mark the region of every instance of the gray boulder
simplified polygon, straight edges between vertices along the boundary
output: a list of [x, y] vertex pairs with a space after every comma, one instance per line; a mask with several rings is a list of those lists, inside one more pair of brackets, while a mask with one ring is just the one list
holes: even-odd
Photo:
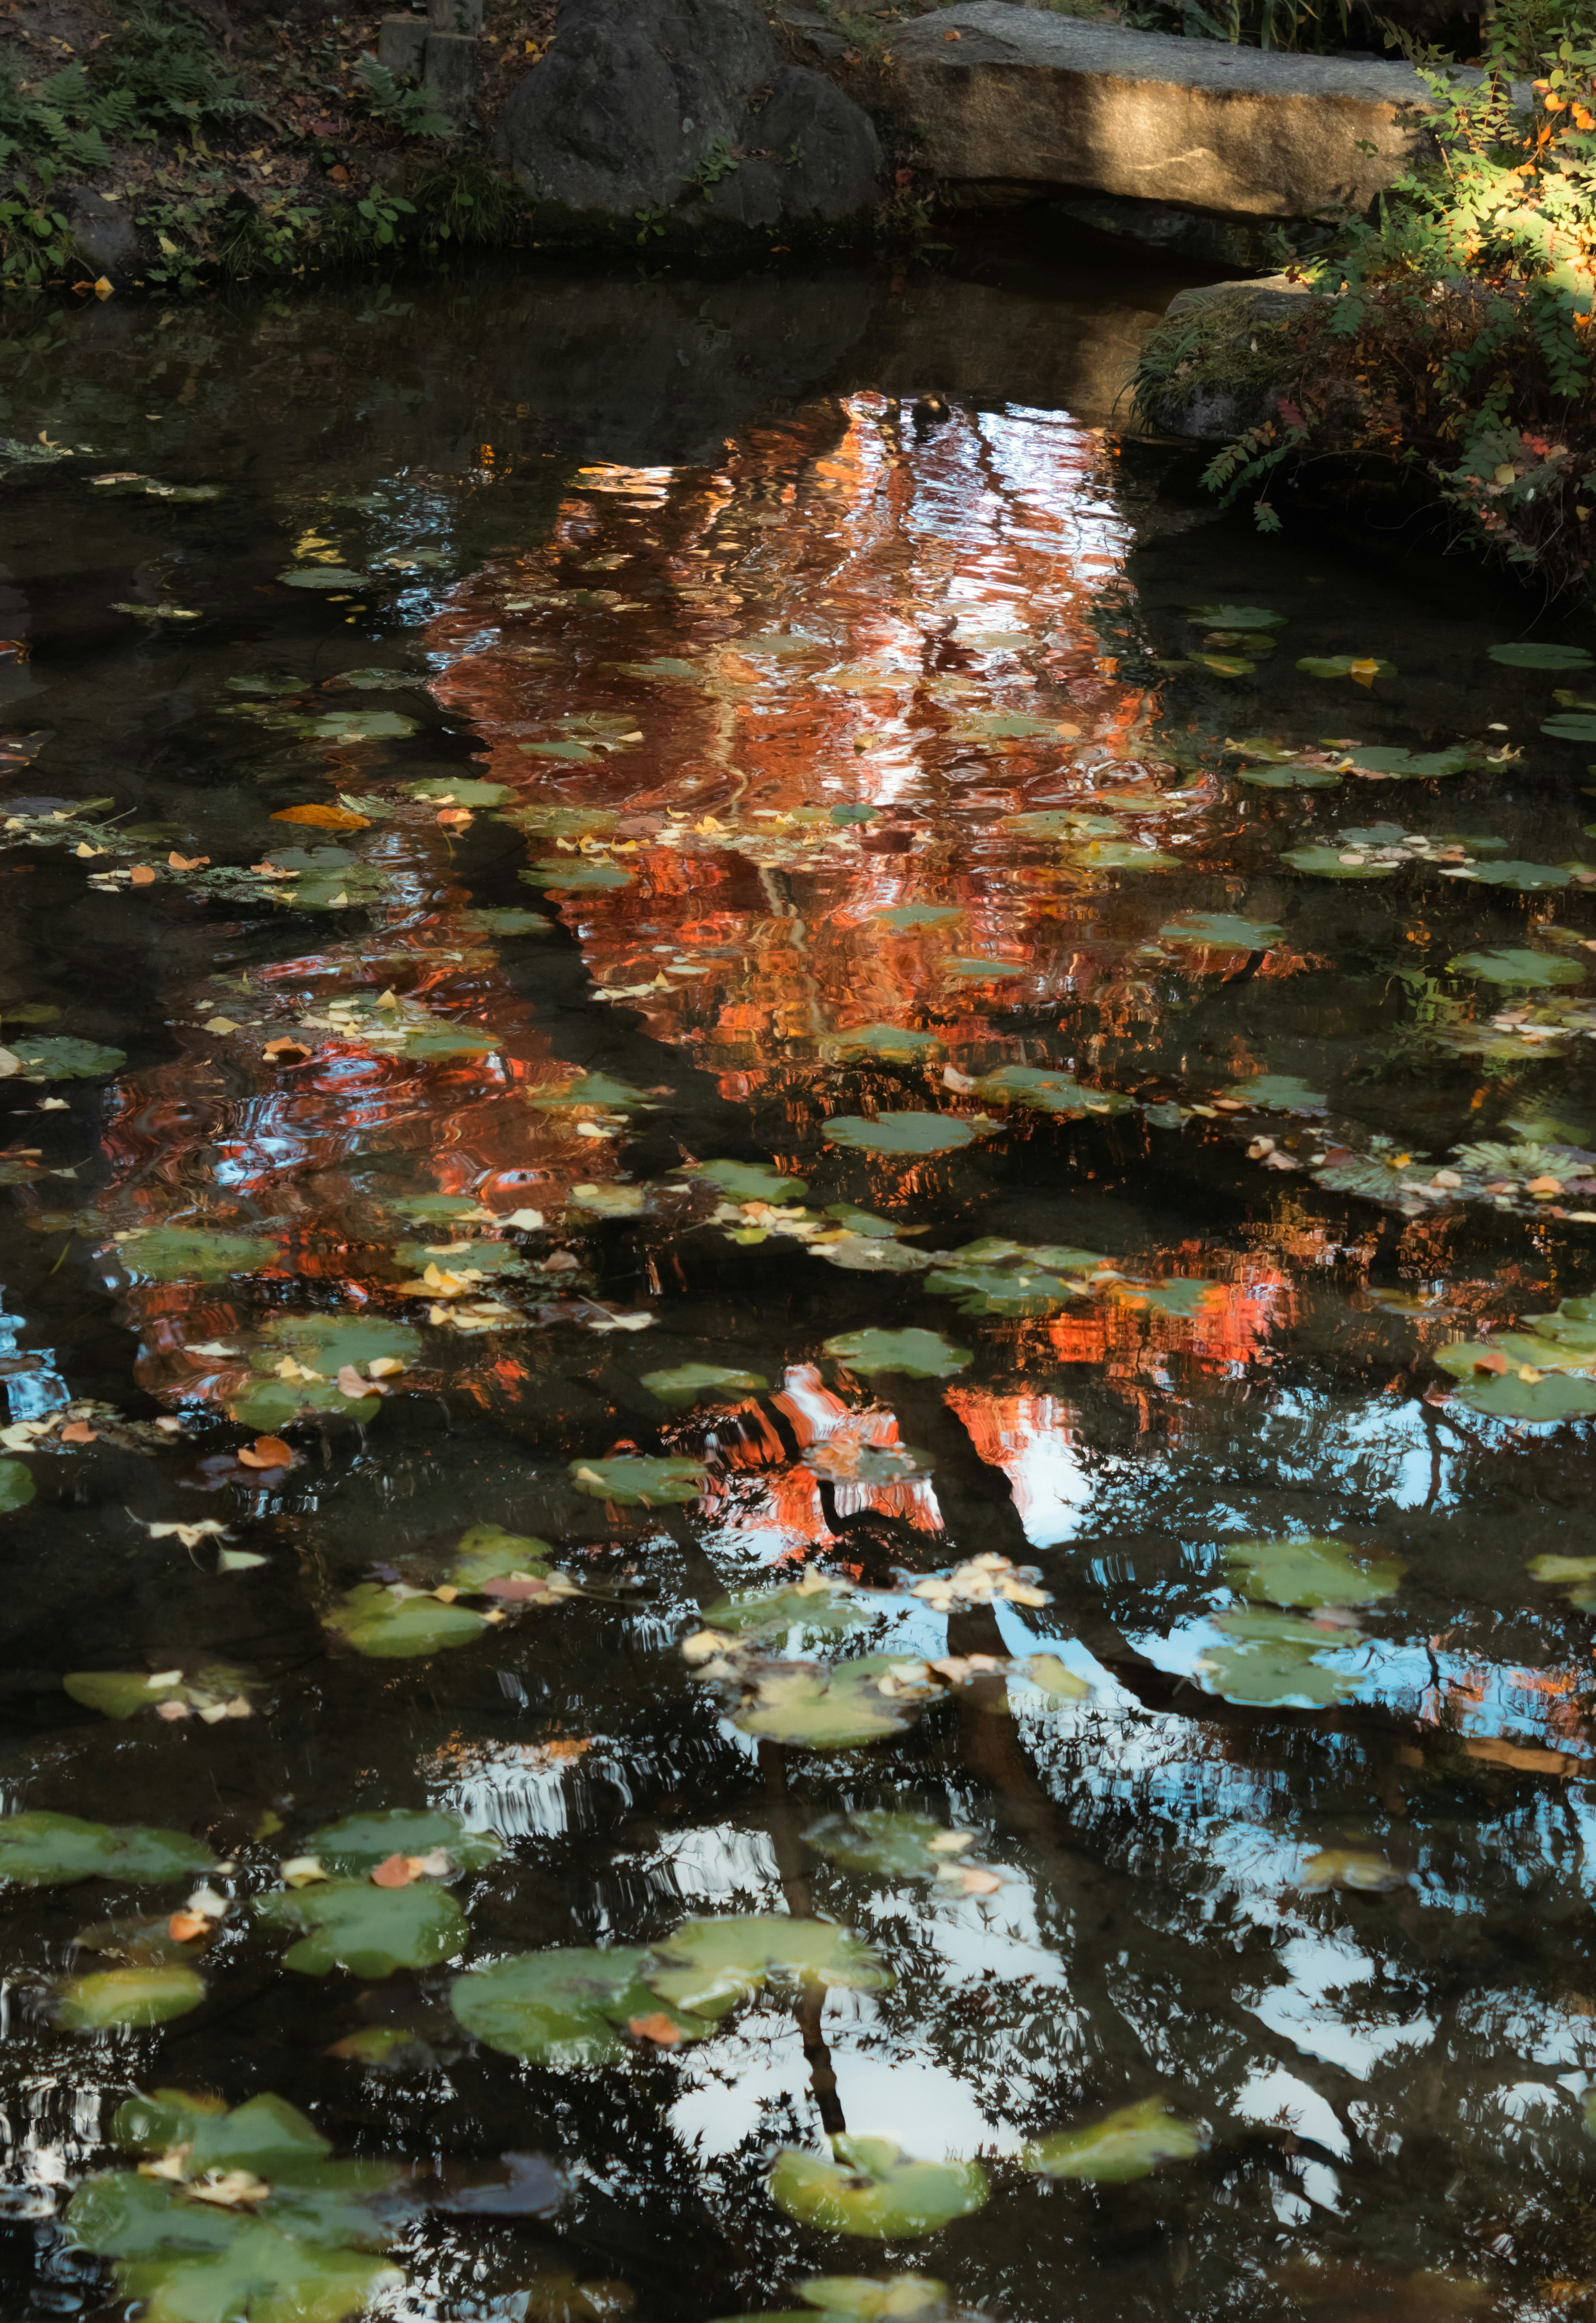
[[677, 233], [832, 225], [869, 207], [879, 195], [880, 152], [872, 124], [858, 107], [819, 74], [787, 64], [757, 0], [564, 0], [551, 49], [513, 92], [502, 115], [495, 149], [536, 205], [546, 231], [636, 237], [638, 216]]
[[59, 197], [79, 256], [105, 273], [131, 271], [138, 255], [137, 230], [126, 205], [111, 199], [89, 186], [78, 186]]

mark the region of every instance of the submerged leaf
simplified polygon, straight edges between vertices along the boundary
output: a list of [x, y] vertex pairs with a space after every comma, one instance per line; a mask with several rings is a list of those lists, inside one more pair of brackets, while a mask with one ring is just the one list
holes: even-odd
[[1207, 2149], [1210, 2135], [1205, 2124], [1181, 2119], [1162, 2100], [1151, 2098], [1116, 2110], [1095, 2125], [1054, 2133], [1027, 2146], [1022, 2157], [1023, 2167], [1050, 2178], [1117, 2182], [1146, 2176], [1164, 2162], [1194, 2159]]
[[32, 1501], [36, 1492], [34, 1480], [24, 1463], [19, 1460], [5, 1458], [0, 1460], [0, 1514], [11, 1512]]
[[908, 2158], [892, 2140], [843, 2135], [832, 2140], [834, 2161], [789, 2147], [779, 2153], [770, 2178], [770, 2192], [777, 2207], [803, 2224], [826, 2232], [888, 2239], [928, 2235], [983, 2207], [988, 2197], [988, 2181], [978, 2164], [956, 2161], [923, 2162]]

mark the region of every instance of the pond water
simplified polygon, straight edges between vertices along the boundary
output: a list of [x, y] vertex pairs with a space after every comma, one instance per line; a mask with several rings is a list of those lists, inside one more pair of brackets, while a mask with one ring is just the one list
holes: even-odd
[[8, 2311], [32, 2318], [145, 2300], [170, 2323], [332, 2323], [352, 2312], [545, 2323], [747, 2315], [1551, 2315], [1583, 2301], [1596, 1988], [1588, 1874], [1596, 1306], [1594, 668], [1474, 583], [1255, 531], [1159, 491], [1159, 459], [1105, 433], [1127, 354], [1175, 282], [1107, 257], [1074, 270], [952, 253], [939, 275], [843, 272], [729, 284], [480, 275], [165, 310], [27, 311], [7, 323], [0, 1000], [5, 1391], [4, 2209]]

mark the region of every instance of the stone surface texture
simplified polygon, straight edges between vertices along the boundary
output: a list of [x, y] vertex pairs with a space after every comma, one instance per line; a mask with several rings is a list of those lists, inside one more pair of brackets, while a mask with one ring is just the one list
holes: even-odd
[[473, 35], [433, 31], [429, 31], [425, 46], [422, 76], [422, 91], [438, 112], [449, 120], [462, 124], [469, 118], [479, 84], [482, 67], [482, 43]]
[[835, 225], [869, 209], [879, 197], [880, 151], [870, 119], [843, 92], [813, 70], [789, 63], [757, 0], [564, 0], [550, 50], [509, 97], [495, 146], [550, 224], [577, 231], [636, 230], [638, 215], [677, 229], [703, 231]]
[[419, 72], [428, 30], [427, 21], [422, 17], [406, 14], [383, 17], [379, 25], [377, 53], [379, 62], [396, 75], [406, 76]]
[[81, 258], [105, 272], [131, 270], [138, 258], [138, 237], [134, 221], [124, 204], [114, 201], [89, 186], [80, 185], [58, 197]]
[[923, 166], [949, 180], [1079, 189], [1141, 197], [1235, 218], [1299, 217], [1348, 207], [1362, 210], [1401, 171], [1426, 137], [1426, 89], [1406, 63], [1285, 54], [1123, 28], [1038, 11], [1007, 0], [970, 0], [906, 26], [894, 35], [887, 79], [890, 104], [921, 140]]

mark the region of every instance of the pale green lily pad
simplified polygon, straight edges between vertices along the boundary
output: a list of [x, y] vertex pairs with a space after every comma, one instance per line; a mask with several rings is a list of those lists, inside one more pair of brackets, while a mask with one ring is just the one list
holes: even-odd
[[196, 2172], [243, 2166], [264, 2177], [292, 2176], [296, 2167], [325, 2159], [331, 2152], [330, 2143], [297, 2107], [273, 2093], [262, 2094], [231, 2110], [219, 2099], [163, 2088], [148, 2096], [137, 2096], [122, 2102], [112, 2119], [111, 2137], [123, 2149], [159, 2154], [181, 2143], [188, 2147], [188, 2166]]
[[351, 687], [360, 691], [413, 690], [423, 682], [415, 673], [385, 666], [366, 666], [340, 672], [331, 683], [340, 687]]
[[366, 712], [337, 710], [306, 720], [300, 730], [307, 738], [335, 741], [361, 741], [403, 739], [417, 731], [417, 721], [400, 713], [390, 712]]
[[939, 1036], [916, 1030], [883, 1024], [873, 1024], [825, 1034], [821, 1045], [830, 1053], [840, 1055], [873, 1055], [886, 1059], [913, 1059], [943, 1046]]
[[1284, 1606], [1316, 1608], [1364, 1604], [1397, 1592], [1404, 1568], [1399, 1561], [1359, 1558], [1335, 1539], [1312, 1538], [1254, 1541], [1225, 1545], [1224, 1556], [1249, 1597]]
[[799, 2323], [806, 2323], [816, 2309], [826, 2316], [848, 2318], [848, 2323], [972, 2323], [976, 2311], [950, 2304], [946, 2283], [910, 2273], [884, 2278], [823, 2276], [799, 2281], [794, 2286], [808, 2310], [797, 2310]]
[[770, 1382], [763, 1374], [713, 1364], [687, 1364], [643, 1374], [641, 1383], [664, 1401], [677, 1406], [687, 1406], [710, 1394], [720, 1398], [760, 1392], [767, 1389]]
[[1584, 670], [1592, 666], [1593, 657], [1590, 651], [1581, 647], [1550, 642], [1516, 641], [1492, 645], [1487, 648], [1489, 657], [1499, 664], [1509, 666], [1546, 670]]
[[[291, 1314], [274, 1317], [264, 1327], [248, 1359], [253, 1378], [228, 1397], [228, 1410], [234, 1419], [265, 1432], [276, 1432], [295, 1419], [315, 1412], [341, 1412], [363, 1422], [376, 1419], [383, 1400], [375, 1387], [368, 1397], [350, 1398], [337, 1385], [337, 1373], [346, 1364], [362, 1372], [373, 1360], [390, 1358], [408, 1367], [422, 1351], [422, 1335], [413, 1327], [378, 1317]], [[280, 1364], [287, 1358], [316, 1377], [280, 1377]]]
[[798, 1626], [816, 1631], [843, 1631], [870, 1619], [869, 1610], [855, 1602], [849, 1584], [816, 1574], [811, 1577], [824, 1585], [806, 1587], [796, 1585], [740, 1593], [705, 1607], [702, 1617], [706, 1628], [736, 1636], [775, 1635]]
[[1158, 932], [1161, 942], [1235, 950], [1267, 950], [1282, 940], [1285, 931], [1278, 924], [1255, 922], [1232, 914], [1188, 912], [1164, 923]]
[[317, 565], [313, 567], [295, 568], [280, 573], [277, 577], [281, 583], [300, 588], [334, 590], [338, 589], [359, 590], [366, 586], [366, 576], [350, 569], [335, 565]]
[[1564, 887], [1571, 884], [1573, 874], [1566, 868], [1515, 859], [1501, 859], [1472, 865], [1454, 875], [1463, 882], [1511, 887], [1524, 893]]
[[372, 1583], [359, 1584], [344, 1593], [323, 1617], [325, 1626], [365, 1657], [381, 1658], [408, 1658], [426, 1656], [473, 1642], [487, 1628], [483, 1616], [459, 1603], [445, 1603], [432, 1595], [407, 1593], [393, 1587]]
[[515, 795], [509, 785], [475, 778], [429, 777], [399, 785], [404, 794], [418, 801], [445, 803], [470, 809], [497, 805]]
[[1070, 1072], [1009, 1064], [977, 1079], [973, 1093], [984, 1103], [1014, 1103], [1064, 1118], [1082, 1118], [1092, 1114], [1109, 1116], [1133, 1110], [1133, 1100], [1115, 1091], [1082, 1088]]
[[216, 1868], [212, 1850], [179, 1831], [141, 1825], [112, 1826], [50, 1812], [35, 1810], [0, 1818], [0, 1878], [25, 1886], [47, 1886], [99, 1878], [124, 1884], [153, 1884], [179, 1880]]
[[1494, 948], [1484, 951], [1461, 953], [1447, 961], [1447, 973], [1472, 977], [1497, 985], [1529, 987], [1555, 987], [1575, 985], [1584, 980], [1585, 970], [1576, 962], [1520, 948]]
[[733, 1202], [760, 1201], [775, 1205], [802, 1200], [809, 1189], [806, 1180], [782, 1172], [769, 1163], [713, 1159], [687, 1165], [678, 1174], [704, 1180], [717, 1188], [727, 1199]]
[[21, 1061], [21, 1078], [34, 1083], [77, 1078], [99, 1079], [115, 1071], [126, 1063], [125, 1052], [118, 1049], [69, 1036], [41, 1039], [26, 1035], [14, 1042], [14, 1051]]
[[1552, 738], [1589, 743], [1596, 740], [1596, 715], [1575, 713], [1559, 713], [1543, 722], [1540, 731]]
[[716, 2019], [772, 1982], [826, 1985], [850, 1990], [880, 1991], [894, 1984], [894, 1975], [868, 1945], [839, 1925], [818, 1920], [773, 1914], [689, 1920], [656, 1947], [641, 1971], [645, 1982], [675, 2011]]
[[1532, 1560], [1527, 1568], [1530, 1577], [1541, 1584], [1562, 1586], [1571, 1607], [1582, 1611], [1596, 1611], [1596, 1557], [1573, 1558], [1546, 1554]]
[[1064, 849], [1064, 858], [1084, 868], [1101, 868], [1136, 872], [1162, 872], [1180, 868], [1180, 858], [1170, 853], [1132, 841], [1093, 839]]
[[1337, 880], [1366, 880], [1388, 878], [1395, 875], [1401, 866], [1367, 861], [1361, 864], [1345, 864], [1341, 859], [1344, 850], [1335, 846], [1315, 845], [1283, 851], [1280, 859], [1299, 873]]
[[835, 1336], [823, 1343], [823, 1353], [864, 1375], [896, 1372], [909, 1377], [931, 1378], [948, 1377], [967, 1367], [971, 1360], [970, 1350], [955, 1346], [940, 1334], [917, 1328], [894, 1331], [877, 1328]]
[[201, 1977], [191, 1969], [177, 1966], [142, 1966], [94, 1972], [65, 1980], [56, 1988], [54, 2012], [58, 2022], [69, 2032], [95, 2033], [115, 2029], [145, 2029], [188, 2013], [203, 2002], [207, 1989]]
[[551, 1570], [555, 1553], [550, 1544], [537, 1537], [516, 1535], [494, 1524], [480, 1524], [467, 1529], [457, 1544], [445, 1577], [448, 1583], [466, 1592], [480, 1591], [487, 1582], [516, 1573], [546, 1574]]
[[844, 1231], [836, 1240], [815, 1240], [807, 1245], [812, 1255], [847, 1271], [905, 1273], [922, 1271], [931, 1261], [923, 1254], [871, 1229], [862, 1232]]
[[1231, 1083], [1220, 1094], [1255, 1109], [1283, 1111], [1308, 1111], [1325, 1108], [1328, 1101], [1325, 1094], [1311, 1090], [1305, 1080], [1296, 1076], [1265, 1073], [1243, 1081]]
[[1129, 1281], [1120, 1277], [1104, 1286], [1108, 1295], [1123, 1303], [1136, 1307], [1145, 1307], [1182, 1319], [1192, 1319], [1214, 1308], [1224, 1288], [1221, 1283], [1200, 1278], [1167, 1278], [1155, 1282]]
[[640, 1972], [653, 1957], [645, 1951], [620, 1947], [607, 1950], [567, 1949], [518, 1955], [454, 1979], [450, 2001], [458, 2021], [472, 2036], [506, 2053], [551, 2066], [577, 2067], [619, 2062], [633, 2052], [622, 2034], [630, 2022], [669, 2015], [678, 2040], [696, 2040], [714, 2030], [713, 2024], [683, 2010], [663, 2011], [660, 1997], [643, 1982]]
[[1118, 2109], [1094, 2125], [1052, 2134], [1025, 2147], [1021, 2166], [1048, 2178], [1119, 2182], [1145, 2176], [1164, 2163], [1195, 2159], [1206, 2150], [1210, 2141], [1206, 2125], [1180, 2118], [1162, 2100], [1151, 2098]]
[[1596, 1414], [1596, 1380], [1557, 1373], [1527, 1382], [1513, 1372], [1500, 1375], [1476, 1375], [1457, 1388], [1454, 1400], [1468, 1409], [1487, 1416], [1536, 1422], [1555, 1422]]
[[1211, 629], [1241, 631], [1249, 629], [1266, 630], [1285, 624], [1287, 617], [1260, 607], [1220, 604], [1188, 606], [1185, 616], [1193, 622], [1200, 622]]
[[304, 692], [312, 681], [295, 676], [262, 674], [230, 676], [223, 682], [227, 689], [249, 694], [273, 695], [289, 695]]
[[547, 933], [552, 923], [542, 914], [514, 907], [472, 909], [460, 914], [456, 923], [468, 933], [505, 937]]
[[459, 1870], [477, 1870], [499, 1859], [503, 1844], [494, 1832], [469, 1830], [457, 1817], [429, 1809], [390, 1809], [353, 1814], [308, 1834], [303, 1851], [318, 1859], [331, 1872], [369, 1872], [395, 1854], [424, 1856], [442, 1848]]
[[539, 1085], [529, 1096], [527, 1101], [537, 1110], [555, 1111], [606, 1107], [626, 1110], [648, 1103], [648, 1092], [617, 1078], [600, 1072], [583, 1072], [569, 1083]]
[[1299, 659], [1295, 666], [1300, 673], [1324, 679], [1339, 679], [1352, 675], [1355, 668], [1374, 663], [1371, 676], [1389, 677], [1397, 674], [1395, 665], [1371, 656], [1342, 655], [1325, 657], [1307, 656]]
[[578, 1491], [624, 1507], [688, 1504], [699, 1498], [704, 1489], [705, 1473], [702, 1461], [679, 1456], [650, 1457], [623, 1455], [592, 1461], [573, 1460], [568, 1464], [572, 1482]]
[[872, 1119], [855, 1116], [832, 1116], [822, 1123], [822, 1133], [830, 1142], [865, 1151], [899, 1154], [926, 1155], [960, 1149], [974, 1141], [975, 1132], [958, 1116], [946, 1114], [903, 1111], [884, 1113]]
[[1041, 1318], [1059, 1312], [1070, 1299], [1081, 1294], [1085, 1287], [1024, 1258], [1002, 1266], [943, 1266], [927, 1275], [925, 1287], [930, 1294], [955, 1299], [961, 1313], [968, 1317], [999, 1316], [1010, 1318]]
[[[750, 1676], [743, 1700], [731, 1716], [739, 1731], [759, 1738], [820, 1750], [854, 1749], [908, 1731], [923, 1702], [933, 1699], [940, 1689], [915, 1677], [921, 1666], [893, 1656], [874, 1654], [833, 1666], [816, 1661], [766, 1662]], [[905, 1689], [890, 1694], [881, 1692], [882, 1678]]]
[[1279, 762], [1236, 769], [1236, 779], [1252, 786], [1274, 790], [1325, 788], [1338, 786], [1344, 778], [1338, 772], [1323, 767]]
[[197, 1663], [187, 1676], [159, 1673], [155, 1678], [142, 1672], [87, 1671], [67, 1674], [62, 1680], [63, 1688], [73, 1700], [120, 1722], [154, 1709], [162, 1703], [179, 1702], [193, 1710], [214, 1708], [228, 1702], [246, 1698], [256, 1684], [241, 1670], [223, 1663]]
[[929, 1815], [887, 1809], [865, 1809], [825, 1817], [803, 1832], [804, 1842], [826, 1858], [849, 1870], [886, 1878], [931, 1878], [965, 1859], [962, 1849], [946, 1844], [954, 1835]]
[[574, 855], [564, 861], [546, 860], [533, 865], [518, 875], [526, 883], [540, 888], [562, 888], [576, 891], [594, 891], [616, 889], [633, 884], [633, 874], [612, 862]]
[[788, 2147], [778, 2155], [770, 2178], [770, 2195], [779, 2208], [803, 2225], [827, 2232], [892, 2240], [931, 2234], [981, 2208], [988, 2198], [988, 2183], [978, 2164], [956, 2161], [923, 2162], [910, 2158], [891, 2140], [848, 2135], [832, 2139], [833, 2161]]
[[1031, 963], [979, 955], [945, 957], [937, 963], [942, 975], [962, 980], [1005, 980], [1030, 973]]
[[1480, 763], [1474, 754], [1462, 747], [1436, 752], [1417, 753], [1397, 746], [1357, 747], [1348, 752], [1354, 772], [1392, 779], [1429, 779], [1453, 776]]
[[158, 1282], [218, 1281], [234, 1275], [260, 1272], [280, 1257], [280, 1244], [275, 1238], [250, 1236], [170, 1226], [133, 1236], [116, 1246], [116, 1255], [128, 1274]]
[[88, 2181], [72, 2199], [66, 2223], [69, 2238], [77, 2247], [117, 2259], [115, 2276], [120, 2298], [142, 2305], [149, 2323], [344, 2323], [379, 2300], [403, 2291], [405, 2276], [382, 2258], [358, 2250], [300, 2239], [251, 2212], [226, 2211], [186, 2199], [171, 2189], [164, 2221], [153, 2215], [153, 2202], [136, 2205], [122, 2195], [124, 2187], [150, 2188], [154, 2200], [161, 2199], [160, 2183], [128, 2174]]
[[872, 915], [872, 923], [887, 927], [895, 932], [908, 932], [947, 926], [967, 916], [962, 906], [923, 904], [908, 904], [887, 908]]
[[427, 1267], [434, 1264], [444, 1273], [476, 1272], [485, 1276], [522, 1274], [527, 1272], [527, 1260], [519, 1245], [503, 1241], [472, 1240], [468, 1238], [445, 1244], [401, 1243], [394, 1246], [394, 1260], [416, 1277], [424, 1279]]
[[1227, 1700], [1269, 1706], [1328, 1707], [1356, 1691], [1361, 1675], [1346, 1666], [1328, 1667], [1315, 1657], [1326, 1649], [1345, 1648], [1360, 1642], [1356, 1630], [1322, 1629], [1289, 1614], [1256, 1609], [1225, 1613], [1215, 1622], [1226, 1642], [1208, 1651], [1199, 1675], [1206, 1688]]
[[383, 1888], [361, 1879], [329, 1879], [302, 1888], [258, 1896], [251, 1904], [254, 1917], [271, 1932], [298, 1936], [284, 1955], [284, 1966], [300, 1973], [320, 1975], [338, 1968], [360, 1977], [381, 1978], [399, 1968], [430, 1969], [464, 1950], [470, 1929], [457, 1902], [445, 1887], [420, 1878], [403, 1887]]
[[0, 1514], [8, 1513], [30, 1503], [35, 1498], [36, 1489], [33, 1478], [23, 1462], [9, 1458], [0, 1459]]

